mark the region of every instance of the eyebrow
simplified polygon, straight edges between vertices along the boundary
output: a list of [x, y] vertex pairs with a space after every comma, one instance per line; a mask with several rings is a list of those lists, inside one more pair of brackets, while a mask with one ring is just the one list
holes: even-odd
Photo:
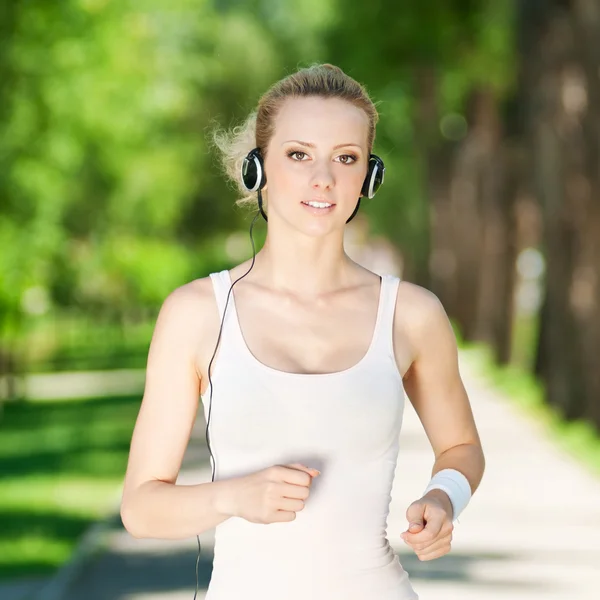
[[[283, 141], [282, 145], [286, 143], [293, 142], [311, 148], [316, 148], [315, 144], [309, 142], [305, 142], [298, 140], [288, 140], [284, 142]], [[350, 143], [342, 143], [344, 144], [339, 144], [333, 147], [334, 150], [339, 148], [344, 147], [352, 146], [360, 148], [360, 144]]]

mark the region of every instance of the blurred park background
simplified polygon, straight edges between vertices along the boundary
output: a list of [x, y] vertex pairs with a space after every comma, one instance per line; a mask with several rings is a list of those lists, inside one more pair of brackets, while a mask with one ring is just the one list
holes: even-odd
[[[333, 62], [366, 86], [381, 111], [374, 151], [386, 161], [386, 180], [375, 200], [366, 202], [348, 230], [348, 248], [366, 265], [385, 255], [385, 269], [436, 292], [453, 321], [460, 343], [491, 382], [552, 430], [557, 443], [567, 448], [597, 477], [600, 472], [600, 2], [596, 0], [371, 0], [307, 0], [292, 3], [273, 0], [62, 0], [58, 2], [0, 0], [0, 580], [53, 573], [68, 560], [87, 526], [114, 509], [125, 467], [151, 333], [162, 301], [177, 286], [250, 258], [249, 212], [234, 207], [236, 192], [226, 182], [209, 139], [213, 126], [234, 127], [252, 110], [261, 94], [276, 80], [312, 62]], [[259, 248], [265, 233], [264, 222], [254, 230]]]

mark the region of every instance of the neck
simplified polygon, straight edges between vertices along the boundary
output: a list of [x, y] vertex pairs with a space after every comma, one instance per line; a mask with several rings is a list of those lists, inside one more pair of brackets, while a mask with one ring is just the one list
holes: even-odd
[[345, 287], [351, 280], [354, 263], [345, 253], [343, 245], [343, 232], [317, 238], [296, 233], [291, 235], [283, 231], [269, 228], [264, 246], [257, 254], [254, 269], [255, 277], [270, 288], [302, 296], [315, 297]]

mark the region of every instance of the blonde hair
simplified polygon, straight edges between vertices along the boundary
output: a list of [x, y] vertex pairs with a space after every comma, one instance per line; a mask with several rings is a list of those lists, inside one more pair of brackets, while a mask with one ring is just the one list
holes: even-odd
[[375, 138], [375, 127], [379, 117], [375, 104], [370, 98], [364, 86], [343, 72], [339, 67], [327, 63], [312, 65], [289, 75], [272, 85], [260, 99], [256, 110], [252, 111], [243, 123], [228, 131], [217, 128], [213, 131], [212, 138], [214, 144], [220, 152], [221, 163], [226, 174], [242, 195], [235, 203], [241, 206], [257, 206], [256, 193], [249, 194], [242, 185], [240, 173], [243, 160], [250, 150], [259, 147], [264, 159], [268, 145], [274, 133], [276, 116], [287, 98], [308, 97], [312, 96], [343, 99], [364, 110], [369, 120], [369, 128], [367, 141], [370, 154]]

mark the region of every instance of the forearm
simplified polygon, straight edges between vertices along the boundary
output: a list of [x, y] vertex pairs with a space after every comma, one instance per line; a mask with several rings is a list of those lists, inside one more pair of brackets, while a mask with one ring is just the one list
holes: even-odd
[[464, 475], [469, 482], [471, 489], [471, 493], [474, 493], [480, 484], [485, 468], [485, 458], [481, 446], [477, 444], [462, 444], [453, 447], [440, 454], [435, 461], [432, 471], [432, 476], [444, 469], [455, 469]]
[[123, 498], [121, 506], [121, 516], [124, 526], [131, 535], [138, 538], [180, 539], [194, 536], [215, 527], [232, 516], [226, 508], [230, 504], [233, 482], [228, 480], [192, 485], [179, 485], [155, 480], [146, 482]]
[[[432, 470], [432, 488], [423, 496], [434, 498], [444, 507], [451, 520], [457, 519], [461, 509], [478, 487], [483, 475], [485, 464], [484, 456], [480, 446], [473, 444], [463, 444], [451, 448], [437, 457]], [[435, 475], [445, 469], [452, 469], [461, 473], [468, 482], [469, 490], [461, 491], [452, 480], [444, 479], [437, 481], [433, 479]], [[433, 487], [442, 482], [444, 489]], [[456, 495], [452, 501], [449, 495], [450, 491]], [[455, 508], [459, 512], [455, 514]], [[446, 488], [449, 484], [451, 488]], [[453, 502], [458, 504], [453, 506]]]

